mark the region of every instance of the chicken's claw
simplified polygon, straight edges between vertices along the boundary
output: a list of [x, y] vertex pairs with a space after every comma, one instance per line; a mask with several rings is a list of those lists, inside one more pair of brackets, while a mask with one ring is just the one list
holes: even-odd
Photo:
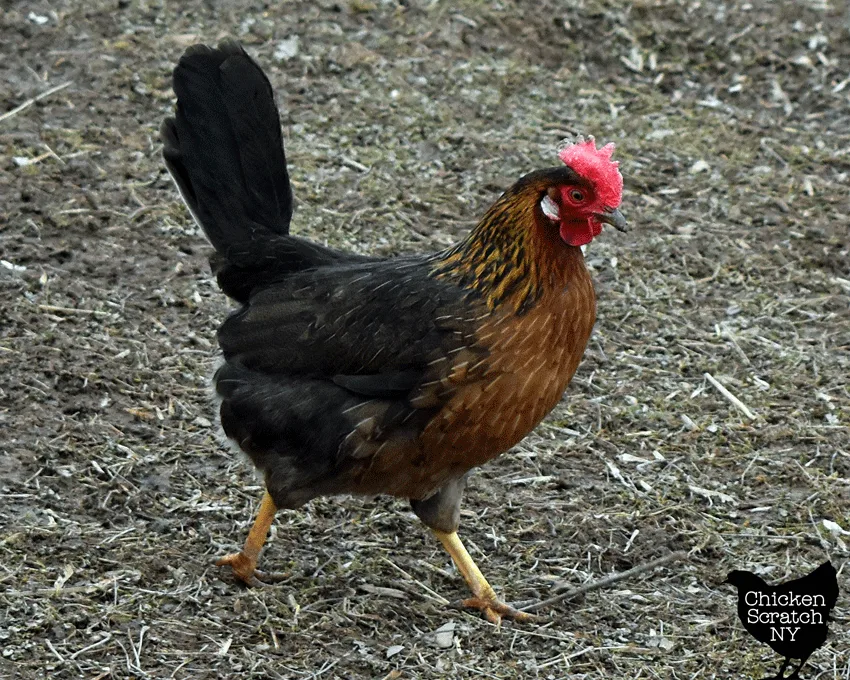
[[463, 608], [480, 610], [483, 613], [489, 622], [495, 625], [500, 625], [502, 620], [505, 619], [521, 622], [531, 621], [535, 618], [532, 614], [520, 611], [503, 602], [496, 598], [491, 599], [489, 598], [473, 597], [461, 601], [460, 604]]
[[256, 567], [256, 560], [253, 560], [243, 552], [229, 554], [219, 559], [215, 563], [216, 566], [230, 566], [235, 577], [251, 587], [268, 587], [289, 577], [288, 573], [268, 572], [259, 571]]

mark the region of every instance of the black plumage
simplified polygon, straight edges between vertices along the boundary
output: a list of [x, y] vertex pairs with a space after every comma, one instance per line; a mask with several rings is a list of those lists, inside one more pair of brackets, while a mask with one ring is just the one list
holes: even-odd
[[290, 272], [347, 262], [364, 262], [372, 259], [335, 250], [288, 234], [294, 207], [278, 113], [270, 83], [263, 72], [237, 43], [225, 42], [215, 49], [199, 44], [188, 49], [174, 72], [173, 86], [178, 98], [176, 117], [165, 120], [161, 128], [164, 160], [186, 204], [216, 250], [211, 263], [222, 291], [236, 301], [247, 302], [252, 291]]
[[[296, 272], [252, 295], [250, 304], [230, 316], [219, 330], [218, 339], [227, 363], [215, 375], [216, 389], [223, 399], [221, 414], [224, 431], [242, 446], [259, 468], [268, 472], [268, 489], [278, 507], [295, 507], [315, 496], [341, 492], [368, 493], [391, 492], [416, 498], [435, 490], [442, 478], [418, 493], [403, 492], [410, 480], [371, 479], [364, 476], [377, 449], [410, 448], [425, 424], [454, 393], [457, 384], [442, 384], [452, 356], [463, 351], [468, 360], [477, 362], [486, 356], [465, 319], [476, 312], [460, 288], [427, 276], [420, 258], [397, 259], [392, 267], [363, 264]], [[489, 314], [481, 304], [478, 314]]]

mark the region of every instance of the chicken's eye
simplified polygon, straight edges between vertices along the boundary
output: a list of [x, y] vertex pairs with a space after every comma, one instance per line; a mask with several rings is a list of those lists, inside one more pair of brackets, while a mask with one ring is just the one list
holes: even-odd
[[574, 202], [579, 203], [584, 201], [585, 197], [584, 193], [579, 190], [575, 189], [570, 192], [570, 197]]

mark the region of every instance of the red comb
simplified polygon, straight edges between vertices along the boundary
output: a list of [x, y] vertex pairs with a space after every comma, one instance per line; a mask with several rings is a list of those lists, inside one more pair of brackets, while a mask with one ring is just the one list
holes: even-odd
[[591, 137], [584, 141], [567, 146], [559, 152], [560, 159], [573, 170], [593, 184], [598, 198], [606, 207], [617, 208], [621, 202], [623, 185], [623, 179], [618, 169], [618, 162], [610, 160], [615, 148], [615, 144], [611, 143], [597, 149], [595, 139]]

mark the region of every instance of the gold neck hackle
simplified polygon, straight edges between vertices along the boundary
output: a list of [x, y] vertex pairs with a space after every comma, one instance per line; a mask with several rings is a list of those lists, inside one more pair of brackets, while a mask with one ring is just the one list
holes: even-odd
[[460, 286], [474, 290], [481, 295], [490, 309], [506, 304], [510, 305], [516, 313], [523, 313], [548, 290], [562, 289], [574, 274], [576, 268], [584, 268], [583, 258], [580, 248], [568, 245], [559, 236], [557, 227], [541, 214], [539, 202], [551, 182], [540, 177], [535, 181], [520, 181], [497, 200], [467, 237], [452, 248], [440, 254], [435, 260], [433, 272], [436, 277], [453, 279]]

